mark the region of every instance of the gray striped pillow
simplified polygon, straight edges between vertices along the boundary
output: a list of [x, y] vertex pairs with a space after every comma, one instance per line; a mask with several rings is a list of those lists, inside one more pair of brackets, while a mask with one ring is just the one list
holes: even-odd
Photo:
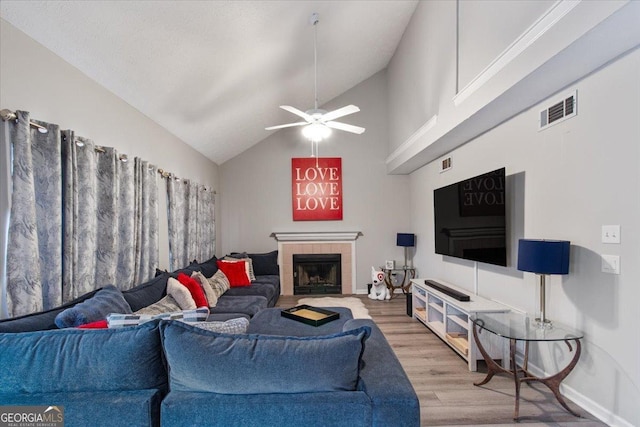
[[192, 310], [185, 310], [176, 312], [156, 314], [157, 315], [147, 314], [126, 314], [112, 313], [107, 316], [108, 328], [116, 328], [130, 326], [136, 326], [155, 319], [174, 320], [179, 320], [190, 323], [193, 322], [205, 321], [209, 315], [209, 309], [206, 307], [202, 307]]

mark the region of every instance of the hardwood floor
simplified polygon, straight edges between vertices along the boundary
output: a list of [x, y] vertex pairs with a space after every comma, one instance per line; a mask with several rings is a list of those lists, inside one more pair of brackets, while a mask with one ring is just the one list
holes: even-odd
[[[521, 387], [520, 419], [518, 424], [513, 421], [514, 401], [514, 383], [508, 376], [496, 376], [485, 386], [477, 387], [472, 384], [485, 378], [484, 373], [468, 371], [467, 363], [455, 353], [425, 326], [406, 315], [406, 299], [400, 294], [389, 301], [372, 301], [365, 295], [355, 295], [362, 299], [370, 314], [385, 335], [405, 370], [420, 400], [422, 426], [459, 425], [487, 426], [494, 425], [516, 425], [526, 423], [532, 426], [572, 426], [579, 427], [606, 426], [584, 410], [571, 402], [569, 406], [581, 414], [582, 418], [577, 418], [567, 412], [559, 405], [550, 391], [543, 384], [525, 385]], [[280, 296], [278, 307], [293, 307], [301, 296]]]

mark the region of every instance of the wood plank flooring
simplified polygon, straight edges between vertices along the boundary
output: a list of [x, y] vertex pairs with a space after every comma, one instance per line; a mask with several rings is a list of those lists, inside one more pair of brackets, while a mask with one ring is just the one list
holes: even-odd
[[[485, 386], [477, 387], [472, 384], [485, 378], [484, 373], [468, 371], [467, 363], [423, 325], [406, 315], [406, 301], [404, 295], [398, 294], [390, 301], [372, 301], [365, 295], [355, 295], [363, 301], [373, 319], [384, 333], [406, 372], [420, 400], [422, 426], [440, 426], [471, 425], [476, 426], [515, 425], [526, 423], [531, 426], [589, 427], [606, 425], [597, 420], [583, 409], [568, 401], [569, 406], [583, 416], [579, 419], [568, 413], [559, 405], [551, 392], [543, 384], [525, 385], [521, 386], [520, 421], [516, 424], [513, 419], [515, 391], [513, 381], [506, 376], [496, 376]], [[298, 299], [306, 296], [281, 296], [277, 305], [282, 308], [295, 306]]]

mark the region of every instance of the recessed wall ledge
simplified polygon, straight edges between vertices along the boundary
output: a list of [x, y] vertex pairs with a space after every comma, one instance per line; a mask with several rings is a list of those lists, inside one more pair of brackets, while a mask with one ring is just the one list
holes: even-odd
[[303, 241], [307, 242], [316, 241], [355, 241], [358, 237], [364, 235], [359, 231], [347, 232], [339, 231], [337, 232], [274, 232], [269, 236], [274, 238], [279, 242], [283, 242], [292, 241], [290, 242]]

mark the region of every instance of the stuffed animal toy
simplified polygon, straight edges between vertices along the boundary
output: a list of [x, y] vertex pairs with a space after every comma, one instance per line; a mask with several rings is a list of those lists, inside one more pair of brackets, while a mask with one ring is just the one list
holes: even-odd
[[368, 295], [369, 298], [375, 300], [390, 300], [391, 296], [384, 280], [384, 271], [377, 271], [372, 265], [371, 275], [372, 281], [372, 285], [370, 293]]

